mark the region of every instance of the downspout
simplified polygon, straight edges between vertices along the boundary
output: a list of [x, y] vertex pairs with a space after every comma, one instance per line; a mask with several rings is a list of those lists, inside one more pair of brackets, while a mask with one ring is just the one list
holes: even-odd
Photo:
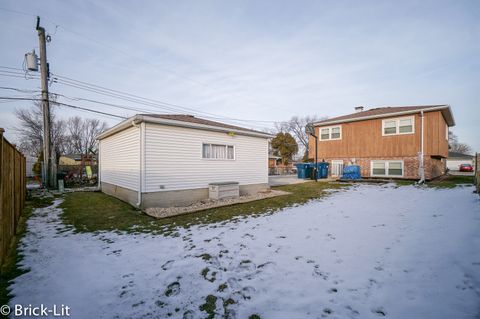
[[420, 157], [421, 155], [420, 162], [419, 172], [420, 174], [420, 179], [417, 183], [421, 184], [425, 182], [425, 177], [424, 158], [424, 112], [422, 109], [421, 114], [421, 144]]
[[141, 122], [140, 126], [136, 120], [132, 120], [131, 124], [133, 125], [131, 126], [138, 128], [139, 130], [139, 139], [140, 145], [139, 150], [140, 148], [139, 161], [139, 182], [137, 196], [137, 201], [136, 206], [139, 207], [141, 206], [142, 198], [142, 174], [143, 146], [142, 148], [143, 144], [142, 124]]
[[98, 143], [97, 162], [97, 191], [101, 191], [101, 154], [101, 140], [99, 140]]

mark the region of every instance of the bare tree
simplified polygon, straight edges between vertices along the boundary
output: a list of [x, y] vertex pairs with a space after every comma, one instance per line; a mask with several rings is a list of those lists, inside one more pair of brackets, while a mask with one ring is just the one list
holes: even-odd
[[101, 133], [106, 130], [107, 126], [106, 122], [101, 122], [97, 119], [83, 119], [78, 116], [69, 118], [66, 125], [67, 129], [67, 134], [69, 142], [68, 147], [68, 152], [73, 153], [87, 154], [91, 152], [96, 152], [97, 146], [96, 137]]
[[303, 155], [304, 159], [308, 156], [308, 146], [309, 136], [305, 131], [305, 127], [307, 124], [326, 119], [326, 117], [319, 117], [315, 115], [310, 116], [306, 116], [302, 117], [298, 116], [293, 116], [289, 121], [278, 123], [276, 123], [275, 127], [278, 132], [287, 132], [291, 134], [295, 139], [300, 147], [299, 146], [299, 151], [305, 155]]
[[[97, 146], [95, 138], [107, 128], [107, 124], [97, 119], [83, 119], [79, 116], [71, 117], [67, 121], [57, 118], [55, 112], [54, 101], [51, 108], [51, 139], [53, 148], [57, 155], [69, 153], [78, 153], [87, 154], [92, 151], [95, 152]], [[43, 135], [43, 119], [41, 103], [34, 102], [34, 107], [27, 109], [16, 109], [15, 113], [20, 122], [20, 127], [18, 127], [19, 135], [19, 148], [26, 154], [38, 157], [42, 151]]]
[[472, 149], [468, 144], [459, 142], [458, 137], [458, 136], [451, 131], [449, 131], [449, 141], [450, 151], [465, 154], [470, 154], [472, 151]]
[[[34, 156], [38, 156], [42, 150], [43, 136], [43, 115], [41, 102], [35, 101], [33, 108], [25, 109], [16, 109], [15, 113], [20, 122], [20, 125], [17, 129], [19, 133], [19, 148], [23, 153]], [[57, 119], [55, 114], [53, 106], [51, 109], [51, 141], [55, 151], [58, 153], [64, 152], [65, 142], [65, 123], [62, 119]]]

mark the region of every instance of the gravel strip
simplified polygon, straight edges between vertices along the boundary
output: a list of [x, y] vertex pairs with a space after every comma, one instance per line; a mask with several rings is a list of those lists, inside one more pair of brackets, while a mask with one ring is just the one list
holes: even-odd
[[182, 207], [170, 207], [166, 208], [156, 207], [146, 209], [146, 214], [156, 218], [164, 218], [200, 211], [220, 207], [255, 201], [273, 197], [291, 194], [292, 193], [288, 192], [277, 190], [268, 190], [252, 195], [241, 196], [237, 198], [233, 198], [217, 200], [212, 200], [208, 199], [188, 206]]

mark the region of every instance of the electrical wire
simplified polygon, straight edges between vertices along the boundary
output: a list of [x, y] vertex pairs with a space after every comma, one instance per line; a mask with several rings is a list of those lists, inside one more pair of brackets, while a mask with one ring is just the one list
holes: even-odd
[[[66, 31], [82, 37], [101, 46], [105, 47], [117, 53], [121, 53], [122, 54], [141, 61], [154, 67], [165, 71], [190, 82], [218, 91], [218, 90], [211, 86], [181, 74], [173, 70], [157, 65], [146, 59], [142, 57], [133, 55], [129, 52], [120, 49], [110, 45], [86, 35], [72, 29], [67, 28], [47, 18], [43, 18], [55, 26], [55, 34], [58, 28], [62, 28]], [[35, 16], [35, 15], [24, 12], [2, 8], [0, 10], [21, 14], [29, 16]], [[246, 122], [256, 122], [273, 123], [277, 123], [274, 121], [263, 121], [253, 120], [233, 119], [229, 119], [232, 120]], [[219, 116], [214, 114], [213, 114], [209, 114], [213, 116]], [[219, 118], [224, 118], [220, 116]], [[261, 104], [255, 103], [259, 105]]]
[[[51, 101], [49, 102], [53, 105], [56, 105], [63, 106], [79, 110], [95, 113], [107, 116], [112, 117], [123, 119], [126, 119], [127, 117], [122, 116], [110, 113], [94, 110], [74, 105], [61, 102]], [[0, 96], [0, 100], [7, 100], [28, 101], [42, 101], [44, 100], [40, 98], [22, 97], [8, 97]]]
[[254, 123], [260, 124], [265, 123], [275, 124], [276, 123], [280, 124], [286, 122], [278, 121], [257, 120], [233, 118], [219, 115], [199, 110], [191, 107], [187, 107], [158, 100], [142, 97], [131, 93], [127, 93], [97, 85], [82, 81], [77, 80], [67, 77], [54, 74], [56, 78], [54, 82], [69, 86], [70, 86], [96, 93], [105, 95], [116, 98], [122, 99], [127, 101], [141, 104], [154, 107], [158, 107], [163, 110], [178, 112], [183, 112], [194, 113], [207, 118], [222, 120], [228, 120], [237, 122]]

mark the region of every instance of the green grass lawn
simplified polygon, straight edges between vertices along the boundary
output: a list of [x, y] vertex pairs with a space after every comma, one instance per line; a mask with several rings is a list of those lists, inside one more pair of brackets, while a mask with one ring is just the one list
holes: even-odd
[[[443, 177], [432, 181], [426, 182], [426, 186], [436, 188], [453, 188], [459, 185], [465, 184], [469, 184], [473, 185], [474, 180], [474, 176], [460, 176], [448, 175], [450, 176]], [[404, 180], [396, 180], [396, 184], [400, 186], [415, 185], [418, 181]]]
[[142, 213], [131, 206], [115, 198], [99, 192], [76, 192], [65, 195], [65, 200], [60, 206], [64, 211], [62, 218], [66, 225], [70, 225], [78, 232], [113, 231], [142, 232], [171, 234], [177, 226], [187, 227], [192, 225], [227, 221], [244, 216], [254, 216], [268, 214], [285, 207], [303, 203], [315, 198], [319, 198], [325, 195], [327, 189], [338, 189], [348, 186], [345, 184], [320, 182], [320, 183], [309, 182], [300, 184], [276, 187], [275, 189], [291, 192], [292, 194], [241, 204], [211, 209], [199, 212], [163, 219], [155, 219]]

